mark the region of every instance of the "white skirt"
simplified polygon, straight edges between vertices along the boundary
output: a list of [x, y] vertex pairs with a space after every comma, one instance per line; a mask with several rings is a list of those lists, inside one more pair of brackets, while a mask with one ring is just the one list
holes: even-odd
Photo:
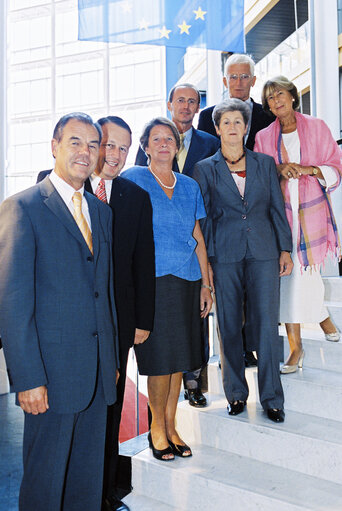
[[285, 323], [320, 323], [330, 315], [324, 305], [324, 286], [319, 269], [313, 269], [309, 268], [305, 270], [300, 268], [300, 263], [297, 254], [298, 220], [298, 179], [289, 179], [289, 189], [291, 205], [293, 213], [293, 227], [292, 231], [293, 251], [291, 255], [294, 265], [293, 271], [290, 276], [281, 277], [280, 282], [280, 322]]

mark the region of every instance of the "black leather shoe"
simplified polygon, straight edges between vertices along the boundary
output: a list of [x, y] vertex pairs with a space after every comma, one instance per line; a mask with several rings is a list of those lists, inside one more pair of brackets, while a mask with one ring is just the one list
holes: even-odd
[[197, 388], [198, 389], [185, 389], [184, 392], [184, 398], [190, 402], [188, 403], [192, 406], [202, 408], [207, 406], [207, 401], [201, 390]]
[[268, 418], [274, 422], [278, 422], [279, 423], [284, 422], [285, 416], [284, 410], [282, 409], [267, 409], [267, 414]]
[[257, 360], [252, 351], [245, 351], [244, 354], [245, 367], [250, 367], [257, 366]]
[[130, 511], [128, 506], [125, 504], [115, 496], [112, 496], [105, 499], [106, 509], [109, 511]]
[[243, 401], [240, 400], [229, 403], [228, 407], [227, 407], [229, 415], [237, 415], [243, 412], [246, 404], [246, 401]]

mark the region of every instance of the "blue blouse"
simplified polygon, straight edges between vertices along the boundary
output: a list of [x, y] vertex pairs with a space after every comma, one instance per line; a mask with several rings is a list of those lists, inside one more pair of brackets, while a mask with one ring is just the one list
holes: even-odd
[[170, 274], [186, 280], [193, 281], [201, 278], [200, 266], [195, 251], [197, 243], [193, 236], [193, 232], [196, 220], [206, 217], [204, 205], [199, 186], [191, 177], [176, 173], [177, 181], [171, 200], [169, 199], [147, 167], [135, 166], [125, 171], [121, 176], [134, 182], [149, 193], [153, 209], [153, 224], [155, 248], [156, 276], [159, 277]]

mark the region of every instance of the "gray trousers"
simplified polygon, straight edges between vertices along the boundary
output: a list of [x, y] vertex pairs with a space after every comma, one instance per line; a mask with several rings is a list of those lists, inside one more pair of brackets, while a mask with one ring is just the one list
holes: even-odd
[[212, 263], [216, 295], [218, 322], [221, 335], [220, 344], [223, 385], [226, 397], [229, 402], [237, 400], [247, 401], [249, 391], [245, 375], [245, 366], [243, 356], [243, 343], [241, 327], [244, 296], [246, 294], [248, 320], [258, 358], [258, 379], [260, 402], [264, 409], [273, 408], [283, 408], [284, 398], [280, 377], [279, 365], [278, 332], [279, 302], [279, 259], [263, 260], [257, 260], [247, 256], [240, 262], [223, 264], [219, 263]]

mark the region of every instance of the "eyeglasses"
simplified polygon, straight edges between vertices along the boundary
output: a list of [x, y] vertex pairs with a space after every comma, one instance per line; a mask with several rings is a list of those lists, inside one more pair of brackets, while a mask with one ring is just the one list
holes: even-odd
[[237, 74], [232, 74], [227, 76], [229, 81], [237, 81], [239, 78], [242, 81], [246, 81], [250, 79], [252, 77], [248, 74], [244, 74], [244, 73], [239, 75]]
[[186, 103], [189, 105], [193, 105], [198, 104], [198, 101], [194, 99], [191, 98], [187, 100], [183, 98], [177, 98], [175, 103], [182, 104], [182, 105]]

